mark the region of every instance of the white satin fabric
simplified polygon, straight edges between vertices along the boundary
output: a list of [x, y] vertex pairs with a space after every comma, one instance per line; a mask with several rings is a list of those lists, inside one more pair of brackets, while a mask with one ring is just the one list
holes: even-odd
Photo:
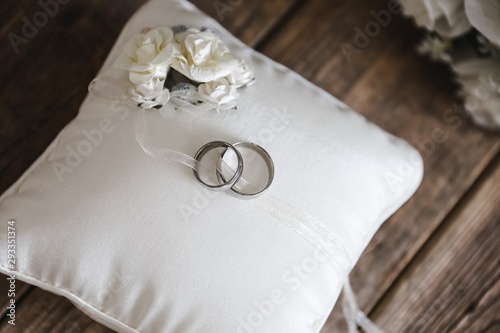
[[[127, 79], [126, 74], [111, 68], [126, 40], [147, 26], [182, 24], [210, 28], [217, 32], [237, 55], [244, 58], [255, 73], [257, 83], [240, 91], [237, 110], [193, 114], [186, 112], [149, 112], [145, 118], [142, 111], [91, 95], [85, 101], [77, 118], [69, 124], [36, 162], [0, 199], [0, 220], [7, 224], [1, 231], [0, 272], [8, 273], [6, 235], [8, 218], [17, 220], [17, 267], [19, 279], [67, 297], [95, 319], [120, 332], [288, 332], [319, 332], [337, 299], [343, 283], [342, 268], [350, 270], [381, 223], [408, 199], [420, 183], [423, 168], [421, 158], [412, 147], [368, 122], [339, 101], [292, 72], [242, 44], [214, 21], [185, 1], [152, 1], [139, 10], [127, 24], [99, 75]], [[136, 129], [142, 121], [146, 127], [148, 146], [170, 149], [192, 156], [206, 142], [214, 140], [255, 142], [265, 148], [273, 158], [276, 170], [275, 180], [267, 194], [253, 201], [243, 200], [225, 193], [214, 193], [204, 190], [187, 166], [146, 154], [137, 140]], [[336, 245], [333, 252], [326, 254], [313, 245], [318, 237]], [[297, 222], [318, 221], [313, 237]]]

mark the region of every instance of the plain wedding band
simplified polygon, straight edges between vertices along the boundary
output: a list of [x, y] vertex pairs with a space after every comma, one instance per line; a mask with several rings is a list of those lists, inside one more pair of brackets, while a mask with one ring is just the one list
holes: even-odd
[[[226, 148], [224, 153], [229, 149], [233, 150], [237, 157], [238, 161], [238, 165], [237, 169], [232, 177], [228, 180], [224, 180], [222, 181], [219, 177], [220, 184], [213, 185], [207, 183], [201, 179], [198, 168], [199, 164], [193, 171], [194, 174], [197, 180], [206, 187], [211, 190], [218, 191], [222, 191], [226, 190], [230, 188], [240, 179], [243, 169], [243, 159], [239, 151], [232, 145], [226, 142], [222, 141], [213, 141], [208, 143], [201, 147], [195, 155], [194, 158], [199, 163], [206, 154], [210, 151], [214, 149], [219, 147]], [[216, 173], [219, 174], [219, 172]]]

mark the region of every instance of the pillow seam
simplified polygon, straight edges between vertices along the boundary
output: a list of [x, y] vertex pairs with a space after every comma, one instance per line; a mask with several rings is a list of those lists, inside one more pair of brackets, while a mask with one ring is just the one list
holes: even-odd
[[[106, 320], [108, 317], [117, 322], [125, 326], [133, 332], [136, 333], [140, 333], [141, 331], [122, 320], [121, 320], [84, 300], [81, 296], [76, 295], [74, 292], [48, 282], [24, 273], [14, 272], [7, 270], [8, 269], [0, 264], [0, 272], [8, 275], [13, 274], [17, 277], [20, 276], [24, 282], [41, 288], [50, 292], [55, 289], [61, 293], [53, 293], [65, 298], [72, 302], [74, 302], [81, 306], [81, 308], [77, 308], [88, 315], [88, 316], [97, 321], [96, 317], [101, 320], [110, 325], [121, 330], [114, 322]], [[95, 313], [104, 316], [97, 316], [93, 314]], [[86, 311], [87, 308], [93, 311]], [[66, 296], [70, 294], [70, 298]]]

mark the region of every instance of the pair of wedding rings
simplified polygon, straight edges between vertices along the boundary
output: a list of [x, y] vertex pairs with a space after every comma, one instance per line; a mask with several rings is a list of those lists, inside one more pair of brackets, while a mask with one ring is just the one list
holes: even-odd
[[[201, 147], [195, 155], [194, 159], [199, 162], [197, 166], [193, 171], [196, 178], [199, 182], [209, 189], [218, 191], [222, 191], [230, 189], [234, 192], [246, 198], [253, 198], [259, 196], [267, 190], [273, 182], [274, 176], [274, 164], [272, 159], [268, 153], [260, 146], [254, 143], [248, 142], [239, 142], [232, 144], [222, 141], [212, 141]], [[247, 149], [256, 153], [262, 158], [266, 165], [268, 174], [265, 185], [258, 188], [249, 183], [242, 178], [244, 165], [243, 157], [239, 149]], [[211, 184], [204, 180], [200, 175], [199, 165], [204, 156], [210, 151], [217, 148], [225, 148], [219, 157], [215, 169], [218, 183]], [[236, 169], [228, 167], [224, 160], [228, 152], [232, 152], [237, 158]], [[223, 163], [230, 172], [229, 176], [224, 171]], [[246, 183], [246, 186], [240, 185], [236, 183]]]

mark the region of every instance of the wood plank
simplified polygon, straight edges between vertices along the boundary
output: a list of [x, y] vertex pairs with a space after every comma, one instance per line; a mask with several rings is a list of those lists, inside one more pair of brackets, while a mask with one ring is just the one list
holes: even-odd
[[470, 309], [474, 311], [467, 312], [452, 331], [452, 333], [459, 333], [480, 332], [491, 333], [500, 331], [500, 320], [499, 316], [500, 310], [500, 279], [497, 279], [497, 283], [481, 298], [477, 305], [473, 303]]
[[389, 332], [473, 332], [498, 331], [500, 327], [500, 207], [500, 158], [498, 158], [463, 201], [430, 239], [377, 307], [374, 313], [375, 319]]
[[268, 34], [277, 25], [292, 11], [293, 11], [302, 0], [281, 0], [263, 1], [241, 0], [191, 0], [197, 7], [215, 19], [241, 40], [249, 45], [254, 47], [260, 43]]
[[[96, 0], [90, 1], [74, 0], [60, 7], [56, 15], [48, 21], [28, 43], [19, 45], [19, 52], [15, 54], [7, 37], [8, 32], [21, 33], [23, 16], [29, 18], [40, 9], [36, 3], [28, 0], [12, 1], [10, 6], [3, 6], [0, 10], [0, 15], [6, 23], [0, 30], [0, 47], [8, 52], [0, 53], [0, 59], [4, 65], [0, 67], [0, 76], [7, 79], [0, 82], [0, 180], [0, 192], [4, 191], [23, 173], [51, 142], [62, 128], [75, 117], [87, 91], [87, 86], [99, 69], [126, 21], [147, 0], [131, 0], [108, 3]], [[67, 300], [17, 281], [18, 322], [16, 329], [5, 323], [5, 307], [9, 300], [5, 291], [0, 295], [1, 317], [0, 332], [112, 332], [103, 326], [94, 322], [79, 311]], [[283, 18], [299, 1], [276, 0], [268, 1], [229, 1], [195, 0], [195, 4], [213, 16], [235, 35], [251, 46], [257, 45]], [[217, 15], [214, 5], [217, 1], [232, 7], [221, 16]], [[0, 281], [0, 290], [7, 290], [6, 279]], [[56, 55], [64, 55], [63, 61], [55, 61]]]
[[[363, 29], [373, 18], [369, 11], [379, 11], [386, 7], [387, 1], [370, 2], [354, 1], [347, 3], [338, 1], [326, 2], [313, 0], [306, 3], [288, 19], [266, 42], [259, 50], [291, 68], [346, 102], [369, 119], [390, 132], [409, 141], [421, 151], [425, 161], [425, 178], [419, 190], [413, 198], [386, 223], [376, 235], [351, 275], [353, 285], [363, 309], [369, 312], [448, 214], [489, 163], [499, 150], [500, 142], [497, 136], [485, 133], [473, 126], [461, 110], [460, 100], [455, 97], [451, 74], [445, 66], [432, 63], [414, 52], [415, 45], [422, 35], [409, 20], [396, 15], [392, 16], [390, 24], [380, 29], [380, 33], [372, 38], [369, 45], [353, 55], [349, 64], [338, 46], [343, 42], [354, 45], [355, 27]], [[338, 305], [323, 332], [334, 330], [345, 331]]]
[[0, 324], [0, 332], [5, 333], [16, 333], [20, 332], [27, 333], [39, 333], [43, 332], [52, 333], [81, 333], [85, 332], [90, 333], [111, 333], [113, 331], [94, 321], [79, 310], [70, 302], [65, 298], [56, 296], [39, 288], [35, 288], [26, 299], [16, 308], [16, 325], [14, 326], [9, 324], [5, 321]]
[[[315, 0], [302, 3], [283, 23], [259, 49], [263, 53], [296, 71], [337, 97], [343, 98], [352, 88], [353, 83], [364, 73], [388, 46], [406, 41], [411, 42], [418, 38], [419, 34], [414, 35], [414, 28], [408, 24], [403, 29], [399, 29], [402, 19], [393, 15], [390, 25], [382, 30], [378, 36], [371, 38], [368, 47], [358, 49], [355, 44], [356, 28], [364, 29], [365, 24], [373, 19], [369, 11], [385, 8], [384, 1], [379, 0], [368, 3], [360, 0], [350, 1], [323, 1]], [[346, 43], [358, 52], [346, 58], [342, 50], [342, 46], [346, 47]]]

